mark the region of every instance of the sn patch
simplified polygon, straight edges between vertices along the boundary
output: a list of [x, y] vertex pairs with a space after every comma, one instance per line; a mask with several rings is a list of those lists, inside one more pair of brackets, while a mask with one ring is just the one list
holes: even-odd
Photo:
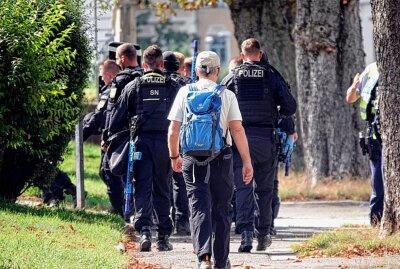
[[106, 100], [100, 100], [100, 101], [97, 106], [98, 111], [99, 110], [103, 108], [106, 102]]
[[116, 94], [117, 90], [117, 89], [118, 88], [114, 87], [112, 88], [111, 89], [110, 94], [110, 98], [114, 98]]

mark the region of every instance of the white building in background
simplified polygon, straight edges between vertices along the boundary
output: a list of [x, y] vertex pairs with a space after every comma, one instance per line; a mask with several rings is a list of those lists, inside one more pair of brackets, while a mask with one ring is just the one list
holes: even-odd
[[[195, 33], [199, 36], [200, 50], [211, 50], [215, 51], [220, 55], [223, 62], [227, 62], [230, 58], [239, 54], [238, 44], [234, 36], [233, 22], [230, 18], [230, 11], [225, 3], [221, 3], [217, 9], [209, 8], [191, 12], [177, 10], [177, 17], [172, 17], [170, 21], [179, 24], [179, 30], [184, 30], [191, 34]], [[137, 37], [133, 37], [135, 40], [123, 40], [123, 36], [126, 36], [129, 31], [136, 30], [136, 26], [129, 26], [125, 28], [122, 23], [113, 27], [112, 24], [116, 24], [115, 19], [113, 22], [113, 12], [110, 10], [98, 10], [97, 15], [97, 26], [98, 62], [102, 61], [108, 57], [108, 43], [112, 41], [124, 41], [135, 42]], [[369, 0], [360, 0], [360, 13], [363, 41], [363, 46], [365, 54], [365, 65], [375, 61], [375, 53], [373, 41], [373, 30], [371, 8]], [[154, 16], [149, 21], [150, 26], [146, 31], [141, 34], [148, 35], [156, 34], [154, 30], [154, 25], [160, 23], [158, 18]], [[94, 11], [93, 4], [96, 0], [86, 0], [89, 19], [94, 21]], [[134, 14], [131, 6], [124, 10], [129, 13], [128, 17]], [[114, 17], [121, 17], [121, 11], [119, 12], [114, 12]], [[128, 18], [129, 22], [136, 21], [132, 18]]]

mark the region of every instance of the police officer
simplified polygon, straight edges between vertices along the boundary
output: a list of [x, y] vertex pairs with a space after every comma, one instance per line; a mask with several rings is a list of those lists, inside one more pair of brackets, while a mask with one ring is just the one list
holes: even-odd
[[96, 134], [101, 134], [101, 131], [105, 128], [106, 113], [107, 103], [111, 89], [111, 85], [112, 81], [116, 75], [120, 72], [120, 67], [115, 61], [111, 60], [106, 60], [102, 65], [102, 78], [104, 85], [100, 91], [100, 99], [98, 104], [94, 112], [95, 113], [89, 113], [90, 117], [86, 120], [84, 120], [83, 131], [83, 141], [86, 141], [91, 135]]
[[[94, 112], [88, 113], [85, 117], [83, 127], [83, 141], [85, 141], [92, 135], [97, 134], [101, 134], [105, 127], [106, 117], [106, 110], [113, 79], [121, 71], [119, 66], [114, 60], [106, 60], [102, 66], [102, 80], [104, 81], [104, 85], [100, 92], [99, 102]], [[103, 166], [105, 162], [103, 162], [104, 157], [104, 153], [102, 149], [101, 154], [101, 159], [99, 175], [107, 187], [107, 192], [111, 205], [110, 213], [118, 214], [122, 216], [122, 212], [121, 195], [118, 193], [122, 190], [119, 181], [113, 181], [113, 177], [103, 170]]]
[[[172, 216], [174, 223], [174, 234], [179, 235], [190, 235], [189, 218], [189, 212], [188, 201], [185, 182], [184, 181], [182, 173], [173, 172], [172, 177], [172, 212]], [[176, 83], [181, 87], [185, 86], [187, 83], [191, 83], [189, 79], [181, 76], [178, 72], [180, 66], [180, 62], [176, 56], [176, 54], [170, 51], [166, 51], [163, 53], [164, 67], [164, 74]], [[185, 57], [182, 54], [182, 63]]]
[[[233, 73], [227, 75], [222, 82], [232, 91], [236, 93], [243, 118], [243, 123], [249, 143], [254, 168], [255, 192], [257, 199], [254, 194], [254, 186], [243, 184], [241, 173], [242, 164], [236, 150], [234, 150], [234, 169], [236, 193], [236, 225], [242, 237], [239, 252], [251, 252], [254, 227], [256, 236], [258, 241], [257, 250], [261, 251], [266, 249], [272, 242], [270, 235], [270, 231], [272, 220], [271, 204], [273, 195], [274, 179], [276, 171], [275, 163], [276, 155], [274, 125], [278, 116], [278, 106], [280, 106], [279, 114], [289, 116], [296, 112], [296, 103], [287, 86], [277, 73], [267, 66], [258, 65], [262, 55], [259, 42], [254, 37], [244, 41], [241, 45], [241, 55], [244, 63], [238, 67], [234, 69]], [[257, 221], [254, 214], [257, 207]]]
[[126, 119], [130, 118], [136, 133], [136, 150], [142, 153], [141, 160], [136, 161], [134, 171], [135, 200], [136, 214], [134, 220], [134, 229], [141, 233], [140, 242], [140, 251], [151, 251], [151, 232], [153, 209], [156, 214], [158, 238], [156, 243], [158, 251], [165, 251], [172, 250], [172, 246], [169, 242], [169, 237], [172, 231], [172, 222], [169, 216], [170, 206], [170, 191], [169, 180], [172, 172], [168, 156], [167, 137], [168, 125], [167, 114], [180, 86], [170, 79], [165, 77], [162, 71], [163, 65], [163, 58], [161, 49], [156, 45], [151, 45], [144, 51], [143, 60], [143, 66], [145, 70], [143, 77], [139, 78], [128, 84], [113, 110], [110, 130], [113, 131], [120, 126], [125, 124]]
[[[127, 84], [142, 75], [143, 70], [138, 66], [136, 48], [131, 44], [126, 43], [118, 46], [116, 53], [116, 62], [121, 67], [122, 71], [118, 73], [112, 82], [108, 100], [107, 99], [106, 119], [105, 126], [102, 135], [102, 149], [105, 153], [109, 142], [110, 124], [111, 112], [122, 91]], [[106, 181], [110, 183], [108, 187], [108, 192], [112, 207], [112, 212], [123, 216], [124, 192], [123, 178], [119, 176], [116, 176], [111, 173], [107, 159], [104, 154], [102, 161], [101, 174], [101, 178], [106, 178]], [[127, 127], [125, 121], [123, 126], [119, 126], [121, 130]], [[128, 217], [126, 216], [126, 221], [128, 221]]]
[[170, 51], [165, 51], [163, 53], [164, 69], [163, 67], [164, 74], [172, 79], [182, 86], [185, 86], [186, 84], [191, 82], [188, 78], [184, 77], [179, 73], [178, 72], [180, 65], [180, 63], [174, 52]]
[[[113, 80], [113, 84], [111, 88], [110, 95], [108, 100], [106, 118], [105, 130], [103, 132], [102, 142], [106, 144], [111, 134], [115, 134], [116, 132], [109, 129], [110, 125], [111, 113], [113, 109], [115, 104], [122, 92], [125, 86], [130, 82], [143, 75], [143, 70], [138, 64], [137, 57], [137, 53], [135, 47], [131, 44], [127, 43], [121, 45], [117, 47], [116, 54], [116, 62], [122, 69]], [[119, 126], [118, 130], [122, 130], [128, 126], [124, 125], [125, 126]]]
[[[210, 258], [213, 253], [216, 268], [231, 268], [228, 260], [230, 232], [230, 218], [229, 211], [233, 188], [231, 137], [231, 132], [243, 162], [243, 178], [244, 184], [249, 184], [252, 180], [253, 173], [247, 141], [241, 122], [242, 119], [235, 94], [225, 89], [221, 93], [222, 105], [221, 109], [220, 126], [225, 137], [227, 147], [221, 151], [219, 155], [206, 166], [199, 166], [193, 163], [191, 156], [183, 155], [183, 160], [179, 153], [179, 134], [185, 112], [185, 100], [188, 93], [188, 87], [183, 87], [178, 94], [168, 117], [171, 121], [168, 134], [169, 152], [174, 171], [179, 172], [183, 171], [188, 193], [191, 217], [190, 221], [194, 250], [199, 260], [199, 269], [211, 269]], [[220, 71], [220, 60], [216, 53], [209, 51], [203, 51], [197, 56], [196, 65], [196, 73], [200, 80], [195, 84], [199, 91], [214, 90]], [[230, 133], [226, 131], [229, 127]]]
[[185, 77], [191, 79], [191, 75], [192, 61], [192, 57], [186, 57], [184, 60], [184, 68], [182, 74]]
[[383, 160], [382, 157], [382, 144], [379, 127], [379, 112], [377, 104], [377, 88], [379, 75], [376, 62], [374, 62], [367, 66], [361, 75], [357, 74], [354, 77], [352, 85], [347, 89], [346, 101], [349, 103], [353, 103], [360, 99], [360, 113], [361, 119], [365, 122], [366, 128], [365, 134], [360, 134], [361, 139], [360, 143], [363, 153], [368, 153], [369, 157], [369, 163], [371, 171], [371, 183], [372, 191], [370, 199], [370, 224], [374, 227], [379, 225], [383, 214], [384, 194]]
[[184, 62], [185, 58], [184, 54], [183, 54], [179, 52], [174, 52], [174, 54], [176, 57], [179, 63], [179, 67], [177, 71], [181, 76], [184, 76], [184, 68], [185, 70]]

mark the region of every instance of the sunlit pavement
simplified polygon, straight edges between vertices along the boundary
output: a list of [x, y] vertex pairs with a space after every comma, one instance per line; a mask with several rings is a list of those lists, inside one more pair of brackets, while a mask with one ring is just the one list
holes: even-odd
[[[278, 232], [277, 236], [273, 237], [273, 242], [266, 252], [238, 253], [238, 248], [240, 244], [240, 235], [235, 235], [232, 228], [231, 236], [230, 253], [229, 257], [231, 261], [232, 269], [285, 268], [386, 268], [400, 268], [400, 257], [370, 257], [354, 258], [350, 259], [346, 258], [312, 258], [298, 259], [290, 248], [290, 245], [302, 242], [312, 236], [312, 234], [349, 224], [368, 225], [369, 221], [368, 217], [369, 207], [367, 202], [343, 201], [319, 201], [317, 202], [291, 202], [282, 204], [276, 224]], [[141, 261], [158, 264], [170, 269], [197, 268], [197, 258], [193, 253], [193, 249], [190, 236], [180, 237], [172, 236], [171, 241], [174, 247], [174, 251], [164, 252], [158, 252], [153, 248], [152, 252], [146, 253], [138, 253]], [[253, 248], [255, 251], [256, 245], [256, 240], [253, 241]]]

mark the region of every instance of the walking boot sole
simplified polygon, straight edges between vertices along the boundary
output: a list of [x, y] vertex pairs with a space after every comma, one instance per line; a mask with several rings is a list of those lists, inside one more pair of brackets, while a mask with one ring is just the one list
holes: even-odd
[[258, 244], [256, 250], [259, 251], [265, 251], [266, 249], [272, 245], [272, 240], [268, 240], [265, 245], [266, 246], [260, 246], [260, 244]]
[[140, 251], [142, 252], [146, 252], [151, 250], [151, 241], [146, 240], [146, 241], [141, 242], [140, 245]]
[[157, 245], [157, 250], [161, 252], [162, 251], [169, 251], [173, 250], [173, 246], [170, 244], [168, 245]]
[[252, 246], [250, 245], [246, 245], [248, 246], [241, 246], [239, 247], [238, 252], [243, 253], [250, 253], [252, 248]]

